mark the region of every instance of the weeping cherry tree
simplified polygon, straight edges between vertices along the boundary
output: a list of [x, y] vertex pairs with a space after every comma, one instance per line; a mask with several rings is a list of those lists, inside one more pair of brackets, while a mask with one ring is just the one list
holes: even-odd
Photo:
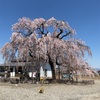
[[[86, 46], [82, 40], [75, 39], [75, 30], [71, 28], [67, 22], [66, 21], [58, 20], [54, 18], [53, 17], [47, 20], [43, 19], [44, 18], [39, 18], [32, 20], [28, 19], [30, 18], [23, 17], [25, 18], [20, 18], [17, 23], [15, 23], [12, 27], [13, 32], [11, 37], [11, 41], [7, 43], [2, 47], [1, 51], [6, 62], [8, 62], [14, 59], [19, 59], [19, 58], [29, 61], [29, 58], [33, 59], [32, 60], [32, 62], [38, 61], [38, 63], [46, 62], [50, 64], [52, 72], [53, 78], [54, 79], [56, 79], [55, 74], [55, 65], [67, 67], [67, 69], [70, 73], [71, 70], [76, 72], [79, 70], [85, 73], [87, 72], [83, 69], [86, 67], [87, 68], [89, 68], [84, 60], [83, 60], [86, 53], [86, 52], [90, 55], [92, 55], [91, 51], [88, 46]], [[83, 67], [84, 65], [84, 68]]]

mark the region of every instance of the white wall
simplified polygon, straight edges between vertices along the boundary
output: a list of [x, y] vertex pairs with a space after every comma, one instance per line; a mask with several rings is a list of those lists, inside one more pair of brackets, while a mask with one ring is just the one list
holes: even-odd
[[43, 65], [42, 65], [45, 72], [45, 69], [47, 69], [47, 78], [52, 78], [52, 73], [51, 68], [49, 64], [50, 63], [43, 63]]

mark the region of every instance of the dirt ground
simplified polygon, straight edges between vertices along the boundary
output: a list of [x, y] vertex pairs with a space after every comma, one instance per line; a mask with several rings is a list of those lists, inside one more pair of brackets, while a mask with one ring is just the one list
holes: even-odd
[[[14, 85], [16, 84], [4, 83], [0, 83], [0, 100], [100, 100], [100, 80], [95, 80], [95, 84], [89, 85], [82, 85], [80, 84], [76, 85], [60, 84], [43, 84], [45, 85], [41, 86], [41, 84], [18, 84], [18, 86]], [[40, 94], [39, 91], [42, 87], [44, 90], [44, 93]]]

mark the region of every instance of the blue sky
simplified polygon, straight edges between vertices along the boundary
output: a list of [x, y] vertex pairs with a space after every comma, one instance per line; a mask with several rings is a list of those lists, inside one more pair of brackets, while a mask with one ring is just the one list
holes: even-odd
[[[0, 49], [6, 42], [10, 41], [10, 38], [12, 33], [11, 29], [13, 24], [17, 22], [18, 19], [23, 17], [27, 17], [31, 19], [43, 17], [42, 18], [48, 19], [52, 17], [54, 17], [59, 20], [66, 20], [69, 24], [71, 27], [75, 29], [77, 34], [76, 37], [82, 39], [91, 49], [93, 53], [93, 56], [88, 58], [89, 59], [88, 61], [92, 67], [99, 68], [100, 68], [100, 44], [99, 46], [100, 40], [100, 0], [0, 0]], [[3, 61], [1, 54], [0, 57], [0, 63], [4, 62]]]

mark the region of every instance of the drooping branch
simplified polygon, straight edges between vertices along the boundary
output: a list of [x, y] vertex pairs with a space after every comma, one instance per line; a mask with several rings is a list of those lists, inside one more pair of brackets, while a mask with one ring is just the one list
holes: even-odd
[[81, 48], [79, 49], [84, 49], [82, 50], [87, 51], [90, 56], [92, 56], [92, 52], [91, 52], [90, 48], [82, 43], [81, 43], [78, 41], [77, 40], [77, 45]]

